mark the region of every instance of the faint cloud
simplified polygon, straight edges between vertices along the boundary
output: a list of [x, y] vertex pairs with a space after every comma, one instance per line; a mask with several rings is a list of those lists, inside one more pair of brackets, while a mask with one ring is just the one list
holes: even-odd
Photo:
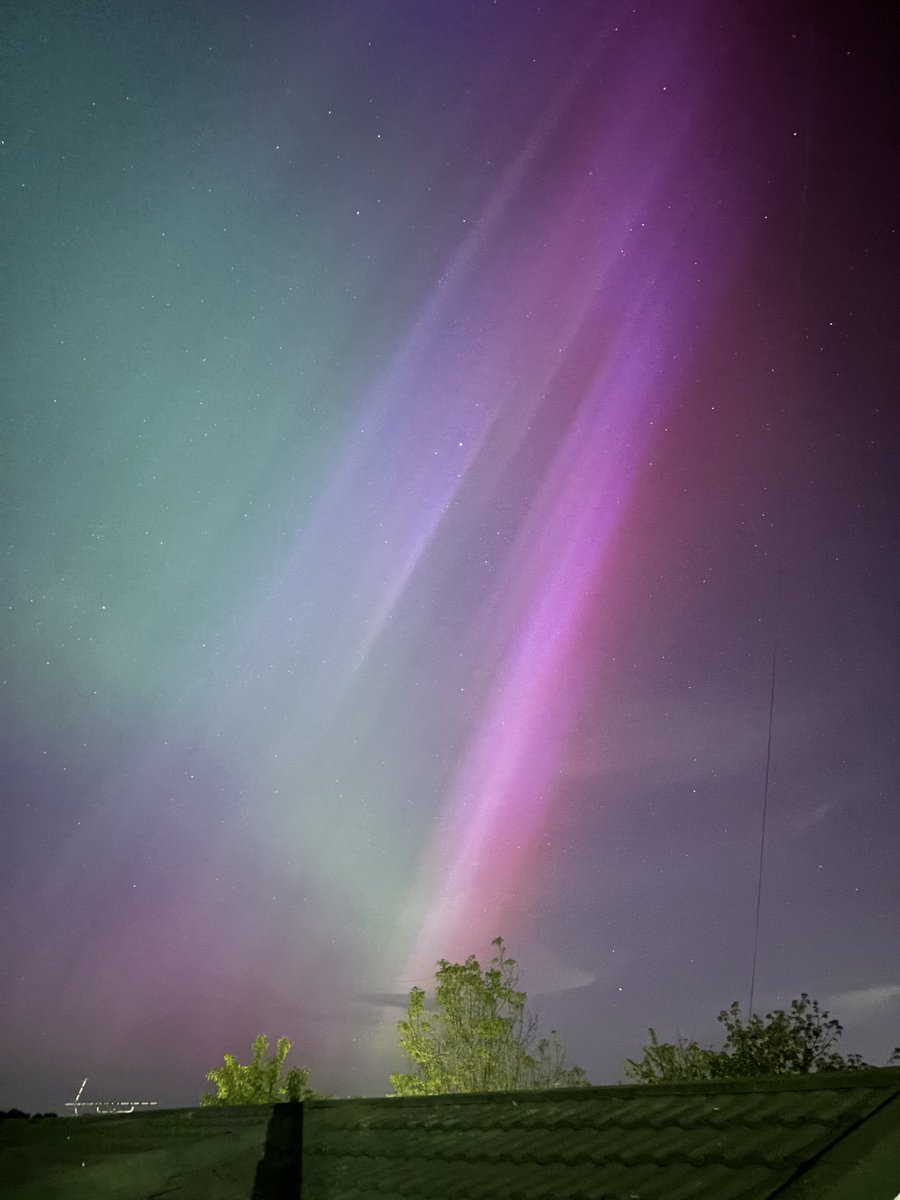
[[[597, 974], [570, 962], [562, 960], [546, 946], [530, 943], [524, 950], [521, 956], [514, 952], [513, 956], [519, 963], [520, 972], [518, 985], [529, 997], [563, 993], [590, 986], [596, 982]], [[358, 1003], [386, 1011], [407, 1008], [410, 992], [376, 991], [355, 993], [354, 1000]], [[410, 980], [409, 987], [417, 986], [424, 987], [430, 998], [434, 990], [433, 977], [428, 979]], [[485, 957], [482, 961], [483, 970], [487, 968], [488, 961]], [[404, 987], [407, 981], [401, 978], [400, 982]], [[507, 955], [511, 952], [507, 946]]]
[[795, 828], [806, 828], [822, 820], [835, 806], [835, 801], [820, 804], [810, 810], [795, 814], [791, 819], [791, 825]]
[[596, 982], [597, 975], [569, 961], [563, 961], [547, 946], [532, 942], [527, 945], [520, 961], [520, 987], [530, 996], [557, 994], [589, 986]]
[[857, 1019], [861, 1019], [878, 1014], [885, 1008], [892, 1004], [900, 1004], [900, 983], [875, 985], [867, 988], [833, 994], [829, 1002], [835, 1008]]
[[359, 1003], [380, 1008], [405, 1009], [409, 1001], [409, 993], [367, 992], [365, 993], [356, 993], [353, 998]]

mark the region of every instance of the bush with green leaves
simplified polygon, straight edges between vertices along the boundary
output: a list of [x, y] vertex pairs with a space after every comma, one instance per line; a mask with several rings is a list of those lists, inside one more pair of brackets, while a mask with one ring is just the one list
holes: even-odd
[[[625, 1076], [644, 1084], [786, 1075], [847, 1070], [856, 1071], [871, 1068], [857, 1053], [842, 1057], [833, 1048], [843, 1032], [843, 1027], [804, 992], [800, 998], [792, 1000], [790, 1011], [778, 1010], [768, 1013], [764, 1019], [754, 1012], [746, 1021], [741, 1017], [739, 1003], [735, 1001], [728, 1010], [722, 1010], [717, 1019], [726, 1029], [725, 1045], [719, 1050], [704, 1049], [695, 1042], [660, 1043], [653, 1028], [649, 1028], [650, 1044], [644, 1048], [641, 1061], [626, 1059]], [[899, 1047], [889, 1061], [900, 1055]]]
[[492, 941], [498, 952], [484, 972], [473, 954], [462, 964], [440, 959], [435, 978], [435, 1010], [426, 1012], [424, 990], [415, 986], [410, 993], [407, 1014], [397, 1025], [402, 1048], [416, 1068], [414, 1072], [392, 1074], [391, 1082], [397, 1095], [421, 1095], [587, 1086], [586, 1076], [580, 1067], [570, 1066], [555, 1030], [546, 1038], [537, 1039], [536, 1020], [525, 1011], [526, 993], [517, 989], [518, 965], [507, 956], [502, 937]]
[[305, 1068], [291, 1068], [283, 1076], [282, 1071], [283, 1063], [293, 1043], [286, 1037], [278, 1038], [276, 1054], [267, 1059], [263, 1058], [269, 1045], [267, 1036], [260, 1034], [253, 1044], [253, 1062], [247, 1065], [238, 1064], [231, 1054], [224, 1055], [224, 1066], [208, 1072], [206, 1078], [217, 1086], [218, 1095], [204, 1093], [200, 1100], [200, 1106], [229, 1106], [267, 1104], [310, 1099], [316, 1095], [307, 1085], [309, 1071]]

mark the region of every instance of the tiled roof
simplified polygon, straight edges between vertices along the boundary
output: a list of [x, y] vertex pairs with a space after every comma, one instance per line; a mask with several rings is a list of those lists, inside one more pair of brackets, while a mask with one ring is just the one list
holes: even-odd
[[742, 1200], [896, 1200], [900, 1191], [900, 1067], [862, 1072], [711, 1084], [600, 1087], [554, 1092], [320, 1101], [269, 1107], [157, 1110], [142, 1114], [31, 1121], [0, 1120], [0, 1197], [18, 1200], [377, 1200]]
[[772, 1197], [847, 1197], [882, 1200], [870, 1181], [861, 1192], [840, 1190], [860, 1168], [851, 1137], [885, 1177], [883, 1200], [893, 1200], [900, 1191], [900, 1070], [889, 1070], [713, 1084], [602, 1087], [559, 1092], [405, 1098], [315, 1103], [308, 1105], [304, 1123], [303, 1196], [345, 1200], [372, 1200], [375, 1196], [469, 1200], [766, 1200]]
[[[261, 1106], [252, 1108], [207, 1108], [152, 1111], [130, 1115], [82, 1116], [58, 1119], [0, 1121], [0, 1199], [5, 1200], [180, 1200], [250, 1200], [266, 1149], [273, 1108]], [[281, 1200], [281, 1195], [297, 1195], [298, 1162], [293, 1169], [293, 1192], [272, 1190], [271, 1200]]]

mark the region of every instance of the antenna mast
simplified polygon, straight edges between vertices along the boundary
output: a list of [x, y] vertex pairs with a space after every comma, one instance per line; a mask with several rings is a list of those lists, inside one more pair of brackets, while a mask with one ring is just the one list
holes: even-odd
[[754, 926], [753, 950], [748, 1011], [748, 1017], [752, 1016], [755, 986], [758, 950], [763, 868], [769, 789], [774, 713], [776, 673], [781, 592], [781, 583], [782, 569], [779, 561], [776, 587], [775, 626], [772, 653], [770, 699], [762, 816], [759, 852], [758, 877]]
[[[814, 0], [810, 6], [809, 49], [810, 76], [806, 99], [802, 186], [800, 191], [796, 249], [796, 266], [794, 282], [794, 327], [789, 364], [785, 425], [789, 431], [794, 406], [800, 319], [801, 280], [806, 221], [807, 196], [809, 188], [813, 109], [812, 105], [815, 80], [816, 10]], [[777, 540], [777, 567], [769, 715], [755, 913], [752, 962], [748, 1010], [748, 1018], [753, 1012], [758, 952], [760, 916], [774, 715], [776, 672], [781, 606], [784, 547], [784, 529], [783, 524]]]

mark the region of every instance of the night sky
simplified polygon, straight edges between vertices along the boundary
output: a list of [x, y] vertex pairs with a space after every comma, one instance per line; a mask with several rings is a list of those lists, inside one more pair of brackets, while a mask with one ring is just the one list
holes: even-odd
[[719, 1045], [718, 1010], [749, 997], [774, 653], [774, 711], [754, 1008], [764, 1013], [806, 990], [846, 1025], [840, 1048], [882, 1066], [900, 1039], [900, 690], [898, 102], [888, 74], [897, 54], [897, 18], [888, 4], [634, 0], [159, 0], [145, 4], [14, 0], [3, 5], [0, 352], [2, 426], [2, 809], [0, 813], [0, 1107], [61, 1110], [87, 1075], [86, 1098], [129, 1096], [193, 1106], [226, 1051], [246, 1061], [256, 1034], [289, 1035], [314, 1087], [338, 1095], [387, 1093], [389, 1072], [407, 1068], [393, 1029], [410, 986], [431, 983], [437, 958], [488, 957], [503, 933], [535, 1012], [595, 1083], [615, 1083], [654, 1028]]

